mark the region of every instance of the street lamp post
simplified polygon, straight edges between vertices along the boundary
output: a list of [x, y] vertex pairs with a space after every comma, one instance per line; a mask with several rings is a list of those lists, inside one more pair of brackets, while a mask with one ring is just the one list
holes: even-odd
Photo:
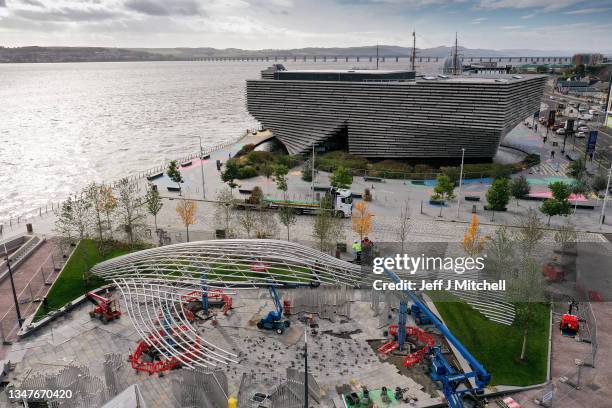
[[305, 343], [304, 344], [305, 375], [304, 378], [304, 408], [309, 408], [309, 403], [308, 370], [308, 361], [307, 340], [307, 336], [308, 324], [305, 329], [304, 336]]
[[201, 171], [202, 191], [202, 200], [206, 199], [205, 194], [205, 183], [203, 165], [204, 167], [203, 156], [202, 141], [201, 136], [198, 136], [199, 140], [200, 152], [200, 165]]
[[607, 183], [605, 194], [603, 201], [601, 214], [600, 219], [600, 229], [601, 229], [605, 219], [605, 211], [608, 195], [612, 173], [612, 164], [610, 167]]
[[19, 305], [18, 298], [16, 292], [10, 261], [8, 252], [6, 246], [6, 242], [4, 245], [5, 256], [6, 255], [5, 259], [7, 264], [9, 277], [16, 311], [18, 322], [20, 328], [22, 327], [23, 321], [20, 310]]
[[458, 194], [457, 219], [459, 216], [460, 208], [460, 204], [462, 184], [463, 170], [464, 164], [464, 160], [465, 148], [462, 148], [462, 154], [460, 172], [459, 187]]

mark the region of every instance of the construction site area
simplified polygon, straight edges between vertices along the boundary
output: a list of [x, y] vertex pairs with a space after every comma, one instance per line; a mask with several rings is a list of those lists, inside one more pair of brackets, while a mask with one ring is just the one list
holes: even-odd
[[[586, 366], [594, 367], [597, 347], [595, 319], [589, 303], [571, 303], [566, 313], [558, 303], [555, 310], [544, 309], [544, 317], [561, 330], [546, 328], [553, 340], [540, 354], [548, 368], [547, 378], [559, 371], [557, 363], [551, 365], [552, 348], [568, 349], [569, 343], [593, 343], [588, 351], [586, 346], [574, 347], [570, 355], [580, 355], [580, 364], [565, 364], [559, 380], [570, 392], [540, 384], [529, 386], [501, 385], [502, 372], [488, 360], [486, 368], [482, 361], [483, 350], [464, 344], [449, 327], [452, 323], [439, 307], [447, 307], [427, 294], [409, 290], [373, 290], [372, 266], [350, 263], [293, 242], [270, 240], [223, 239], [170, 245], [133, 252], [95, 264], [90, 273], [111, 283], [88, 292], [65, 307], [36, 320], [37, 312], [25, 320], [17, 341], [10, 345], [0, 365], [0, 407], [211, 407], [294, 408], [309, 407], [485, 407], [489, 401], [503, 408], [521, 406], [508, 393], [526, 395], [539, 406], [552, 407], [551, 395], [563, 395], [570, 403], [586, 379], [594, 386], [602, 380]], [[449, 291], [453, 303], [460, 299], [471, 312], [463, 312], [461, 326], [471, 328], [474, 312], [489, 322], [487, 327], [512, 327], [514, 309], [501, 294]], [[417, 244], [413, 251], [449, 255], [459, 251], [456, 246], [438, 243]], [[384, 267], [384, 280], [398, 284], [403, 279]], [[475, 280], [483, 278], [467, 272], [462, 277]], [[429, 280], [446, 276], [438, 270]], [[597, 407], [602, 393], [598, 391], [593, 407]], [[492, 371], [498, 374], [497, 381], [492, 381]], [[496, 343], [482, 348], [498, 349]]]

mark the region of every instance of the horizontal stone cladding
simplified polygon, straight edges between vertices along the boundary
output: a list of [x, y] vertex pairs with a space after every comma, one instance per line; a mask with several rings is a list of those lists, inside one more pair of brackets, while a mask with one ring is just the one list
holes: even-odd
[[484, 158], [494, 156], [503, 136], [521, 121], [538, 110], [546, 76], [535, 75], [501, 82], [471, 78], [464, 80], [421, 80], [413, 83], [403, 82], [351, 82], [280, 80], [247, 80], [247, 110], [277, 137], [292, 154], [302, 153], [346, 126], [348, 132], [349, 152], [367, 157], [380, 158], [436, 158], [457, 157], [461, 155], [461, 148], [466, 147], [466, 156]]

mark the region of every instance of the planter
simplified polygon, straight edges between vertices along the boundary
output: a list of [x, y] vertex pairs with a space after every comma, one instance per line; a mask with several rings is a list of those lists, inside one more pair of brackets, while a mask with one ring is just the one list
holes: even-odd
[[506, 212], [507, 210], [507, 208], [499, 209], [492, 209], [488, 206], [485, 205], [484, 208], [485, 210], [499, 212]]
[[440, 206], [444, 206], [445, 204], [445, 202], [441, 200], [436, 200], [430, 199], [429, 202], [430, 205]]

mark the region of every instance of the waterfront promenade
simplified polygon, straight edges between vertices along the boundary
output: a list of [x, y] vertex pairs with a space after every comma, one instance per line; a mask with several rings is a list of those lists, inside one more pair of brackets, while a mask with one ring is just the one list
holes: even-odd
[[[364, 181], [363, 177], [355, 177], [351, 190], [362, 195], [365, 188], [370, 188], [374, 199], [369, 205], [371, 211], [375, 216], [371, 238], [381, 241], [397, 241], [396, 224], [405, 202], [409, 205], [413, 228], [424, 233], [430, 231], [431, 237], [443, 240], [456, 235], [455, 229], [463, 231], [471, 219], [474, 204], [481, 224], [509, 225], [528, 208], [538, 208], [541, 202], [511, 199], [507, 212], [492, 212], [484, 210], [485, 194], [490, 185], [490, 180], [464, 180], [460, 200], [455, 199], [442, 208], [428, 204], [433, 190], [432, 182], [421, 185], [414, 184], [407, 180], [390, 179], [379, 182]], [[258, 144], [272, 137], [268, 132], [260, 132], [256, 135], [249, 134], [236, 143], [212, 152], [207, 160], [193, 159], [191, 165], [180, 169], [183, 175], [182, 197], [198, 200], [197, 221], [190, 229], [191, 239], [211, 239], [215, 229], [220, 227], [219, 220], [215, 215], [215, 201], [220, 190], [225, 187], [216, 168], [216, 160], [224, 162], [246, 144]], [[542, 157], [542, 165], [523, 171], [532, 186], [532, 193], [545, 193], [549, 182], [569, 179], [564, 175], [569, 161], [559, 153], [559, 147], [552, 147], [552, 141], [558, 141], [561, 137], [550, 137], [545, 146], [540, 135], [520, 124], [504, 139], [504, 144], [531, 153], [539, 153]], [[164, 198], [164, 206], [158, 217], [158, 226], [171, 233], [172, 242], [184, 240], [183, 228], [175, 210], [175, 203], [180, 194], [168, 191], [167, 187], [176, 185], [165, 175], [154, 180]], [[579, 209], [570, 218], [579, 231], [598, 233], [603, 232], [612, 233], [612, 204], [607, 203], [607, 223], [600, 227], [601, 200], [594, 200], [595, 208], [591, 210]], [[53, 235], [54, 216], [50, 213], [42, 216], [33, 216], [11, 227], [4, 226], [3, 239], [24, 232], [26, 222], [31, 222], [35, 233]], [[313, 198], [310, 182], [302, 181], [300, 167], [291, 170], [288, 176], [290, 199], [309, 200]], [[261, 187], [265, 195], [280, 197], [273, 180], [259, 176], [249, 179], [237, 181], [241, 189], [249, 190], [256, 186]], [[304, 241], [311, 240], [313, 216], [298, 216], [298, 222], [292, 229], [292, 237]], [[315, 185], [320, 186], [329, 186], [329, 173], [319, 171], [316, 176]], [[555, 228], [565, 223], [565, 217], [552, 217], [550, 228]], [[149, 183], [144, 177], [134, 181], [143, 194]], [[350, 242], [353, 238], [350, 228], [350, 220], [346, 220], [346, 241]], [[467, 195], [480, 197], [480, 203], [466, 202], [463, 198]], [[205, 192], [203, 196], [200, 165], [203, 165]], [[558, 150], [554, 160], [550, 158], [550, 149]], [[236, 190], [234, 194], [239, 199], [248, 198]], [[153, 218], [149, 217], [148, 223], [153, 229]], [[597, 171], [590, 163], [589, 171]], [[283, 232], [279, 230], [278, 237], [284, 237]], [[542, 214], [542, 218], [545, 223], [547, 218]], [[570, 151], [569, 142], [566, 150]]]

